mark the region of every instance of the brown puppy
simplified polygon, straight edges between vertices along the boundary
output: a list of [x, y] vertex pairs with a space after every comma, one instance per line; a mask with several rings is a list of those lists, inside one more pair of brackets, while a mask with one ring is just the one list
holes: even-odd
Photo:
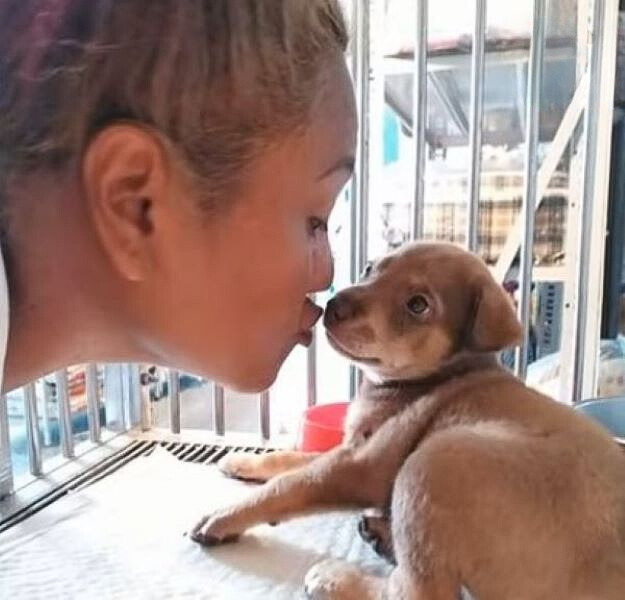
[[240, 504], [204, 518], [194, 529], [193, 538], [206, 545], [231, 540], [256, 523], [281, 521], [307, 513], [337, 508], [375, 508], [380, 516], [363, 521], [363, 534], [378, 541], [379, 549], [395, 559], [396, 566], [389, 578], [373, 577], [341, 561], [325, 561], [314, 567], [306, 577], [307, 594], [314, 599], [456, 599], [463, 584], [479, 600], [621, 599], [625, 597], [625, 455], [602, 429], [567, 407], [533, 391], [499, 366], [493, 353], [518, 342], [521, 330], [508, 298], [479, 258], [446, 244], [414, 244], [369, 267], [363, 282], [339, 294], [328, 306], [325, 322], [331, 344], [366, 370], [366, 379], [358, 399], [351, 405], [345, 445], [315, 458], [297, 453], [276, 454], [251, 463], [239, 457], [223, 467], [234, 475], [264, 479], [284, 470]]

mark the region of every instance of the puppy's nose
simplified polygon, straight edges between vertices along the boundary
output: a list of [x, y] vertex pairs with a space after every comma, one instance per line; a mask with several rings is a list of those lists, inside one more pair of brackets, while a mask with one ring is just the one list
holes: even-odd
[[326, 327], [351, 319], [356, 316], [358, 309], [357, 303], [351, 298], [347, 296], [339, 294], [328, 302], [325, 313], [324, 323]]

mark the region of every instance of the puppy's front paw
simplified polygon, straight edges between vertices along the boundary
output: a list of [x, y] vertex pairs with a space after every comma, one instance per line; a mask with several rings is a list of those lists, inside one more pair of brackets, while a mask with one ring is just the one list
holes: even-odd
[[218, 512], [211, 515], [207, 515], [200, 520], [191, 531], [191, 539], [200, 544], [206, 546], [212, 546], [220, 544], [236, 542], [241, 532], [237, 528], [231, 516], [225, 513]]
[[310, 600], [362, 600], [369, 597], [366, 588], [366, 576], [357, 568], [343, 561], [328, 559], [313, 566], [305, 576], [305, 593]]
[[260, 468], [261, 461], [261, 457], [254, 454], [244, 453], [229, 453], [216, 464], [222, 473], [231, 478], [254, 482], [261, 482], [266, 479]]

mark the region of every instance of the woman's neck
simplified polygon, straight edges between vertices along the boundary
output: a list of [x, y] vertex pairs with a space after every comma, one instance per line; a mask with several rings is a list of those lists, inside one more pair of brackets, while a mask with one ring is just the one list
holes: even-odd
[[[56, 183], [39, 189], [25, 189], [10, 203], [20, 208], [10, 213], [8, 242], [10, 251], [6, 258], [9, 283], [9, 337], [4, 372], [3, 392], [13, 389], [41, 376], [66, 366], [91, 361], [126, 361], [140, 359], [143, 352], [133, 343], [131, 329], [124, 326], [126, 300], [118, 285], [113, 287], [109, 279], [114, 276], [106, 260], [99, 250], [87, 221], [84, 209], [74, 190], [61, 187]], [[39, 201], [45, 193], [45, 202]]]

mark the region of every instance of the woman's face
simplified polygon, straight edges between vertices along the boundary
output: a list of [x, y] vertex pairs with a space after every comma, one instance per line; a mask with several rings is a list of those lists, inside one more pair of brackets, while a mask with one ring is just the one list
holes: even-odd
[[150, 328], [159, 333], [151, 342], [154, 351], [172, 364], [190, 371], [207, 375], [238, 389], [254, 391], [266, 388], [273, 382], [282, 363], [297, 343], [309, 341], [311, 327], [321, 313], [306, 297], [328, 287], [333, 279], [333, 263], [327, 235], [327, 221], [337, 196], [352, 174], [356, 139], [356, 119], [351, 82], [342, 60], [320, 94], [308, 130], [277, 143], [251, 166], [229, 209], [208, 218], [201, 216], [197, 209], [179, 210], [169, 219], [160, 257], [160, 282], [155, 292]]

